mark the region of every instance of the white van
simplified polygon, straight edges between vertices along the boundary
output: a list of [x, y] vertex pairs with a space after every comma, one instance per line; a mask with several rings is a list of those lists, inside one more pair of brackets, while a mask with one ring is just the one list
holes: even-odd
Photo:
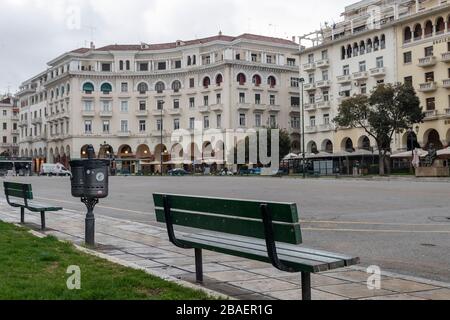
[[40, 175], [53, 176], [72, 176], [72, 173], [68, 170], [62, 165], [62, 164], [59, 163], [55, 164], [43, 164], [41, 168]]

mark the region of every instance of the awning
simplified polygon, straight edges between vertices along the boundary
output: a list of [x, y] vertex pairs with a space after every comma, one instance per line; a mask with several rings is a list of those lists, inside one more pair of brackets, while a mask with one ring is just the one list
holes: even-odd
[[[413, 152], [411, 151], [406, 151], [408, 152], [404, 152], [392, 155], [391, 158], [396, 159], [402, 159], [409, 158], [413, 158]], [[428, 152], [422, 149], [417, 149], [418, 152], [420, 157], [422, 158], [427, 156], [428, 154]]]

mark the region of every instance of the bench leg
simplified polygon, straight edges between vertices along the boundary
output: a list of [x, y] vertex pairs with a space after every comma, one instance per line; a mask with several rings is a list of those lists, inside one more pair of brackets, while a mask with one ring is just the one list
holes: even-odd
[[195, 249], [195, 256], [196, 274], [196, 281], [199, 283], [203, 283], [203, 274], [202, 255], [202, 250], [200, 249]]
[[41, 214], [41, 230], [45, 230], [46, 229], [45, 218], [45, 211], [42, 211]]
[[310, 301], [311, 299], [311, 274], [306, 272], [302, 272], [301, 277], [302, 296], [302, 300], [306, 301]]
[[21, 224], [25, 224], [25, 208], [23, 207], [21, 207]]

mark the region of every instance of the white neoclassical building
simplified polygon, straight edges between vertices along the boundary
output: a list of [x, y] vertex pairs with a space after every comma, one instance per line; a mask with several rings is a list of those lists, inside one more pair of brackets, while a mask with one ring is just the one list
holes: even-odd
[[[97, 48], [93, 45], [66, 53], [49, 62], [47, 70], [23, 83], [17, 96], [20, 101], [20, 155], [34, 157], [36, 171], [43, 162], [60, 162], [67, 164], [69, 159], [83, 158], [86, 154], [86, 145], [93, 144], [100, 157], [113, 159], [115, 168], [120, 171], [133, 173], [159, 171], [161, 154], [164, 162], [163, 171], [178, 164], [188, 164], [178, 159], [183, 150], [171, 138], [173, 132], [179, 128], [191, 132], [199, 126], [203, 129], [245, 129], [272, 126], [290, 130], [293, 150], [299, 150], [300, 137], [299, 132], [300, 122], [297, 43], [289, 40], [246, 34], [235, 37], [220, 34], [209, 38], [161, 44], [113, 45]], [[210, 156], [222, 149], [223, 141], [204, 141], [201, 146], [193, 143], [190, 149], [196, 149], [201, 154], [208, 152]]]
[[0, 156], [5, 157], [19, 156], [19, 132], [18, 128], [19, 110], [16, 98], [11, 95], [6, 95], [0, 98]]

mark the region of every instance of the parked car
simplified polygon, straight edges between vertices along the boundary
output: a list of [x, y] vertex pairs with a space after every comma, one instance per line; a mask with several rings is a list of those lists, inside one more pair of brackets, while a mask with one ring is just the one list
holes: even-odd
[[68, 170], [62, 165], [62, 164], [59, 163], [55, 164], [44, 164], [41, 166], [40, 175], [51, 176], [72, 176], [72, 173]]
[[177, 168], [178, 169], [173, 169], [168, 171], [168, 175], [171, 176], [182, 176], [191, 174], [187, 171], [183, 169]]

